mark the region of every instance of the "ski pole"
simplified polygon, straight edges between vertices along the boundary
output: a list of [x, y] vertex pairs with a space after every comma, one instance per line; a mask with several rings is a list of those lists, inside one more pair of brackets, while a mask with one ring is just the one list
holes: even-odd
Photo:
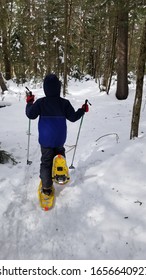
[[27, 153], [27, 164], [29, 165], [33, 162], [29, 160], [29, 155], [30, 141], [30, 134], [31, 136], [30, 129], [31, 125], [31, 121], [29, 118], [29, 122], [28, 133], [28, 140]]
[[[75, 155], [77, 147], [78, 142], [81, 129], [83, 121], [84, 116], [84, 114], [81, 118], [80, 124], [77, 136], [75, 147], [72, 160], [71, 164], [69, 168], [70, 169], [75, 169], [75, 167], [73, 165]], [[85, 101], [85, 106], [88, 102], [90, 106], [91, 105], [87, 99]]]
[[[30, 142], [30, 137], [31, 133], [30, 132], [31, 124], [31, 120], [29, 119], [28, 134], [28, 138], [27, 153], [27, 164], [29, 165], [33, 162], [29, 160], [29, 156]], [[32, 94], [32, 93], [26, 86], [27, 91], [26, 94], [27, 96], [31, 96]]]

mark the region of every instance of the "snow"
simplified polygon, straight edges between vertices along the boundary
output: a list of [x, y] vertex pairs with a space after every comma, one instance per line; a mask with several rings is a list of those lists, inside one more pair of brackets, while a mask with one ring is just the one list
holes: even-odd
[[[31, 121], [31, 131], [29, 157], [33, 164], [27, 166], [28, 119], [25, 115], [25, 86], [17, 86], [11, 82], [4, 100], [12, 105], [0, 109], [0, 134], [1, 149], [11, 153], [18, 163], [14, 165], [10, 163], [0, 165], [0, 249], [0, 260], [7, 260], [40, 260], [86, 260], [90, 259], [107, 260], [118, 259], [137, 260], [146, 258], [146, 194], [146, 174], [145, 170], [146, 162], [146, 135], [145, 100], [143, 100], [139, 132], [139, 137], [134, 140], [130, 140], [130, 134], [132, 111], [135, 94], [135, 82], [129, 85], [129, 96], [127, 100], [119, 101], [115, 98], [116, 84], [113, 82], [109, 96], [99, 90], [98, 85], [92, 80], [81, 82], [70, 80], [67, 97], [77, 110], [87, 98], [92, 105], [89, 112], [84, 116], [74, 162], [75, 170], [70, 170], [71, 182], [63, 187], [55, 185], [56, 191], [55, 207], [48, 212], [41, 211], [38, 203], [37, 192], [39, 181], [40, 148], [38, 143], [37, 120]], [[80, 122], [73, 123], [68, 122], [68, 135], [65, 147], [68, 165], [72, 163], [73, 151], [69, 147], [75, 144]], [[42, 88], [27, 84], [31, 89], [37, 98], [43, 96]]]

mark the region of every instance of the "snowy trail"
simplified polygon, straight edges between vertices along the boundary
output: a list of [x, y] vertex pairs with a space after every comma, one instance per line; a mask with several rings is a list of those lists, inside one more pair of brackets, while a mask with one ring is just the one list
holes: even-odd
[[[132, 98], [122, 104], [113, 98], [102, 94], [98, 96], [94, 93], [96, 86], [94, 82], [85, 85], [81, 84], [78, 89], [78, 96], [73, 95], [69, 96], [72, 103], [77, 109], [88, 97], [92, 105], [90, 112], [85, 117], [75, 157], [75, 170], [70, 170], [71, 178], [70, 183], [63, 187], [56, 186], [56, 199], [55, 206], [50, 212], [45, 212], [40, 209], [37, 196], [37, 189], [39, 182], [39, 172], [40, 150], [37, 140], [37, 121], [33, 121], [31, 127], [30, 158], [32, 162], [31, 166], [26, 165], [26, 157], [28, 120], [24, 115], [25, 101], [14, 98], [12, 106], [0, 110], [1, 128], [2, 133], [1, 138], [2, 148], [13, 154], [19, 163], [13, 167], [11, 164], [1, 165], [0, 186], [0, 259], [76, 259], [144, 259], [146, 250], [145, 236], [146, 232], [146, 200], [145, 195], [146, 187], [145, 158], [146, 150], [145, 146], [146, 138], [143, 133], [136, 141], [129, 141], [129, 125], [131, 117]], [[67, 145], [75, 145], [79, 122], [73, 124], [68, 122], [68, 134]], [[70, 166], [73, 150], [67, 154], [67, 161]], [[142, 115], [142, 130], [145, 130], [145, 119]], [[76, 88], [76, 84], [71, 87], [72, 93]], [[118, 141], [115, 134], [119, 136]]]

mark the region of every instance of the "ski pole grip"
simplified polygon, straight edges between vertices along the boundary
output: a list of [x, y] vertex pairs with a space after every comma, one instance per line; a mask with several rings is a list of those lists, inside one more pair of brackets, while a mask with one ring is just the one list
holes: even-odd
[[32, 96], [32, 92], [30, 91], [28, 87], [24, 87], [27, 89], [26, 95], [28, 96]]
[[87, 98], [85, 101], [85, 106], [87, 103], [91, 106], [92, 105]]

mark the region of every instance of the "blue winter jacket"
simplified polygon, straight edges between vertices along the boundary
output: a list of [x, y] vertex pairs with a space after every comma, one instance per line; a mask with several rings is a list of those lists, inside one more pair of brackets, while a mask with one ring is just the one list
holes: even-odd
[[42, 147], [50, 147], [54, 148], [56, 147], [63, 146], [66, 140], [67, 130], [66, 119], [72, 122], [74, 122], [81, 118], [85, 111], [81, 108], [76, 111], [74, 109], [69, 101], [65, 99], [60, 97], [60, 91], [61, 85], [56, 75], [50, 74], [45, 77], [43, 86], [46, 97], [43, 97], [37, 100], [34, 104], [30, 103], [26, 104], [26, 114], [29, 119], [35, 119], [39, 116], [38, 128], [39, 134], [39, 142]]

